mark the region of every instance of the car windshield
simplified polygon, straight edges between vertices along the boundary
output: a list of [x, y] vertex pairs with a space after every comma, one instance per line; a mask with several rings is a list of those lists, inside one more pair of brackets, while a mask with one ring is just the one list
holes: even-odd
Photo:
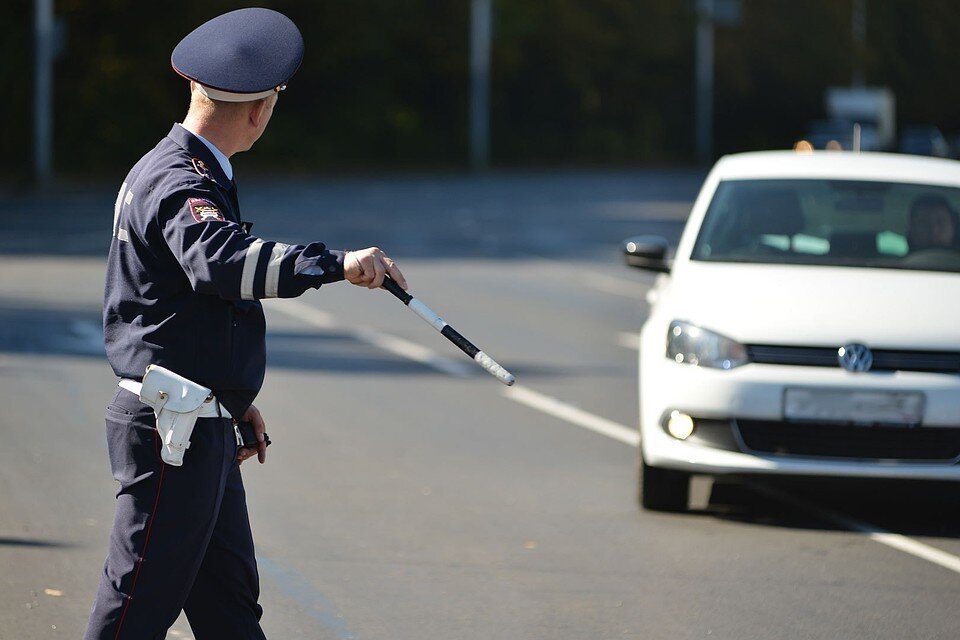
[[720, 183], [706, 215], [691, 256], [692, 260], [862, 267], [960, 272], [960, 189], [927, 185], [872, 181], [795, 179], [791, 180], [728, 180]]

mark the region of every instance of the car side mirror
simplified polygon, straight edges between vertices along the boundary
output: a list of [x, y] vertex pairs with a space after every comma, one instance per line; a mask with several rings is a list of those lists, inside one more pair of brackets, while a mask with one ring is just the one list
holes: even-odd
[[673, 261], [667, 257], [670, 246], [669, 242], [663, 237], [649, 235], [633, 236], [625, 240], [622, 245], [623, 252], [627, 266], [663, 273], [669, 273]]

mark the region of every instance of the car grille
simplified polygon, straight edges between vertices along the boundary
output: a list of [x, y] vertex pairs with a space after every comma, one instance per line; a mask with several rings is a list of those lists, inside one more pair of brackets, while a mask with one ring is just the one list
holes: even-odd
[[[960, 373], [960, 352], [941, 352], [898, 350], [872, 349], [873, 359], [871, 371], [911, 371], [915, 372]], [[767, 364], [831, 367], [839, 367], [838, 356], [838, 348], [824, 347], [807, 347], [764, 345], [747, 345], [747, 352], [751, 362]]]
[[960, 427], [937, 428], [933, 427], [870, 427], [835, 424], [799, 423], [772, 421], [739, 420], [734, 423], [744, 445], [752, 452], [779, 455], [842, 458], [953, 462], [960, 457]]

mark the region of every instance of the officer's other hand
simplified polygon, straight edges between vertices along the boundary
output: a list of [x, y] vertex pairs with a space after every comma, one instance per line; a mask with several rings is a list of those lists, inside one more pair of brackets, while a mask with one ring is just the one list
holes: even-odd
[[405, 279], [393, 260], [388, 257], [377, 246], [356, 251], [350, 251], [346, 253], [344, 261], [344, 276], [351, 283], [358, 286], [364, 286], [371, 289], [379, 288], [383, 284], [384, 278], [387, 274], [398, 283], [405, 291], [408, 287]]
[[237, 457], [238, 463], [242, 464], [242, 462], [251, 457], [256, 453], [261, 464], [265, 462], [267, 446], [265, 442], [265, 435], [266, 430], [265, 423], [261, 414], [254, 405], [251, 404], [240, 420], [252, 423], [258, 443], [256, 448], [250, 447], [243, 447], [239, 448]]

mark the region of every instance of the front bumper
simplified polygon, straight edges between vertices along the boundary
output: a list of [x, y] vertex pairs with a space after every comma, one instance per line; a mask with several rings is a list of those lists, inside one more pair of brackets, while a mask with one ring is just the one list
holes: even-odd
[[[674, 363], [663, 356], [662, 341], [642, 345], [640, 389], [641, 445], [645, 461], [650, 465], [708, 474], [747, 473], [953, 480], [960, 480], [960, 467], [951, 449], [946, 449], [942, 460], [917, 459], [917, 450], [904, 448], [905, 457], [893, 456], [897, 443], [888, 441], [886, 448], [863, 443], [865, 431], [855, 434], [861, 439], [861, 447], [829, 449], [829, 442], [818, 448], [807, 446], [781, 450], [760, 430], [766, 425], [802, 429], [802, 425], [783, 422], [784, 391], [789, 387], [831, 388], [844, 390], [919, 391], [925, 395], [924, 421], [916, 435], [925, 437], [930, 447], [960, 434], [960, 376], [906, 372], [853, 374], [840, 369], [749, 364], [727, 372]], [[663, 430], [663, 417], [673, 410], [729, 427], [729, 437], [723, 437], [723, 430], [713, 430], [713, 437], [677, 440]], [[740, 422], [751, 425], [753, 446], [737, 426]], [[895, 433], [876, 426], [878, 438], [890, 439]], [[763, 451], [757, 451], [757, 441], [762, 443]], [[825, 429], [829, 425], [819, 425], [810, 428]], [[933, 429], [950, 429], [935, 434]]]

